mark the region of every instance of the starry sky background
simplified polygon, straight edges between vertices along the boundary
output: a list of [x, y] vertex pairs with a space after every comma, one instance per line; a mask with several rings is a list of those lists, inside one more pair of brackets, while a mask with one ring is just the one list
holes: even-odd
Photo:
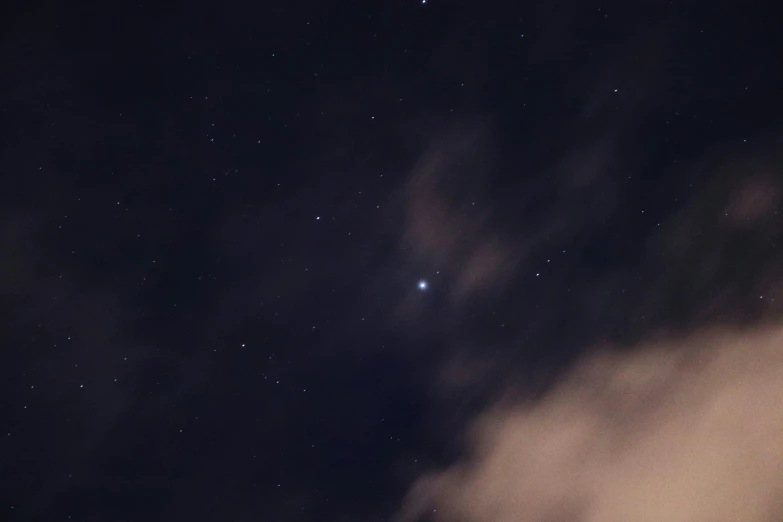
[[[773, 520], [782, 513], [783, 448], [775, 430], [783, 425], [783, 378], [778, 329], [783, 307], [781, 92], [781, 20], [769, 2], [464, 2], [432, 0], [381, 2], [11, 4], [0, 18], [0, 148], [0, 300], [3, 361], [0, 365], [0, 518], [7, 520], [296, 520], [300, 521], [485, 520], [680, 520], [657, 511], [667, 502], [624, 504], [626, 511], [601, 511], [625, 494], [614, 486], [594, 491], [572, 477], [573, 463], [588, 455], [616, 455], [617, 448], [593, 450], [583, 441], [636, 440], [621, 429], [591, 422], [606, 417], [640, 425], [652, 454], [671, 455], [669, 432], [699, 423], [697, 414], [655, 416], [695, 397], [723, 397], [725, 382], [744, 382], [742, 401], [717, 402], [718, 426], [743, 425], [715, 447], [695, 442], [718, 455], [742, 447], [724, 483], [721, 495], [749, 490], [761, 495], [750, 511], [719, 511], [726, 520]], [[486, 443], [486, 433], [512, 433], [521, 403], [540, 413], [524, 418], [525, 436]], [[645, 498], [666, 498], [665, 485], [691, 456], [688, 452], [659, 475]], [[581, 403], [620, 374], [614, 394], [574, 414], [562, 406]], [[509, 448], [516, 470], [495, 470], [491, 448]], [[721, 520], [708, 502], [677, 511]], [[599, 377], [572, 377], [585, 361], [596, 361]], [[563, 441], [553, 450], [546, 442], [561, 432], [591, 434]], [[597, 464], [586, 477], [630, 476]], [[738, 445], [733, 437], [749, 431], [758, 435]], [[693, 379], [705, 388], [681, 391]]]

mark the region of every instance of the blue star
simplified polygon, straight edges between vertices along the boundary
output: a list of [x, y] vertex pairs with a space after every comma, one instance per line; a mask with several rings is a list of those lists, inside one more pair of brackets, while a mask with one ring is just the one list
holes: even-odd
[[426, 290], [428, 286], [427, 282], [425, 280], [421, 280], [418, 284], [418, 288], [423, 291], [424, 290]]

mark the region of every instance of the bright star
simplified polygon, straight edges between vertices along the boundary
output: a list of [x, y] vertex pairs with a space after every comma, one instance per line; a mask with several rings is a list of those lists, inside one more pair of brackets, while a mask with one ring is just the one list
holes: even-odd
[[420, 290], [426, 290], [428, 285], [427, 286], [427, 282], [423, 280], [421, 280], [420, 282], [419, 280], [418, 286]]

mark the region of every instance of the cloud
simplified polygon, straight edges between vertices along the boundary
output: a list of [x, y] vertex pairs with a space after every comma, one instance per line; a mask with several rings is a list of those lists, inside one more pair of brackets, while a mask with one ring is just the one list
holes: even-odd
[[783, 507], [783, 327], [766, 327], [751, 331], [707, 331], [684, 338], [641, 346], [631, 354], [604, 352], [586, 359], [545, 398], [529, 406], [504, 401], [474, 421], [470, 433], [471, 456], [452, 467], [420, 477], [410, 490], [399, 520], [418, 520], [424, 513], [439, 521], [481, 522], [570, 520], [592, 522], [663, 520], [759, 521], [779, 520]]
[[484, 292], [509, 279], [518, 265], [525, 257], [525, 250], [511, 248], [509, 241], [491, 228], [491, 207], [481, 195], [482, 188], [473, 182], [487, 167], [482, 160], [493, 153], [488, 145], [490, 133], [485, 125], [459, 126], [435, 142], [414, 168], [405, 188], [405, 227], [403, 242], [412, 246], [415, 256], [435, 266], [451, 265], [453, 281], [450, 293], [451, 303], [458, 304], [478, 292]]
[[[493, 382], [507, 392], [469, 422], [463, 446], [463, 457], [454, 464], [422, 474], [413, 482], [398, 514], [398, 522], [433, 520], [444, 522], [657, 521], [780, 521], [783, 513], [783, 328], [780, 321], [780, 255], [776, 249], [780, 227], [780, 184], [772, 173], [780, 171], [779, 138], [774, 136], [751, 151], [733, 148], [706, 154], [686, 167], [687, 179], [699, 180], [701, 171], [711, 173], [677, 210], [652, 231], [645, 250], [631, 267], [603, 275], [585, 286], [571, 278], [571, 296], [584, 296], [584, 309], [576, 307], [564, 313], [558, 304], [509, 325], [507, 339], [498, 347], [480, 343], [473, 351], [454, 341], [452, 357], [445, 357], [434, 386], [463, 398]], [[492, 225], [493, 215], [471, 223], [477, 228], [472, 242], [448, 238], [465, 229], [463, 206], [449, 199], [447, 190], [421, 182], [442, 171], [458, 180], [458, 169], [439, 163], [432, 169], [421, 168], [410, 191], [408, 233], [419, 254], [446, 252], [458, 259], [454, 288], [466, 288], [465, 296], [509, 282], [537, 256], [543, 237], [578, 235], [586, 221], [579, 205], [547, 214], [530, 227], [525, 251], [518, 249]], [[624, 346], [610, 349], [595, 337], [574, 348], [582, 358], [543, 395], [535, 400], [519, 399], [526, 371], [508, 356], [494, 358], [493, 353], [525, 350], [534, 341], [555, 351], [554, 324], [597, 325], [599, 332], [628, 331]], [[613, 139], [600, 139], [554, 167], [567, 191], [603, 184], [604, 158], [612, 158]], [[604, 213], [616, 224], [623, 204], [614, 201]], [[568, 176], [580, 167], [584, 176]]]

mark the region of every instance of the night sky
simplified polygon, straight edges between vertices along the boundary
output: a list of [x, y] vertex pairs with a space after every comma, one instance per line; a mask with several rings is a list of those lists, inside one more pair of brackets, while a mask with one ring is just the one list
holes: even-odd
[[390, 2], [15, 3], [2, 7], [0, 25], [0, 521], [287, 521], [337, 522], [772, 521], [783, 515], [783, 21], [772, 2], [639, 1], [483, 2], [397, 0]]

